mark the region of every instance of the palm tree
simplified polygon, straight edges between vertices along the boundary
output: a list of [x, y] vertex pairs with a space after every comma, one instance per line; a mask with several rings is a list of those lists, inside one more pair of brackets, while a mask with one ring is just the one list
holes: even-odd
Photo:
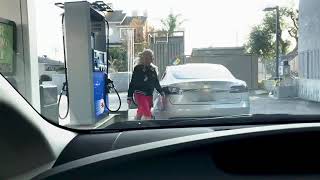
[[181, 14], [177, 14], [175, 15], [172, 13], [170, 13], [166, 18], [161, 20], [162, 26], [163, 24], [163, 29], [164, 31], [168, 31], [169, 35], [172, 35], [175, 30], [181, 26], [184, 21], [185, 20], [179, 20], [179, 17], [181, 17]]

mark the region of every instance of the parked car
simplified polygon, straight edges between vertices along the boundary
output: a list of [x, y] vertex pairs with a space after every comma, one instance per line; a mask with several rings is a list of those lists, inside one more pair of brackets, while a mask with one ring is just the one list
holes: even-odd
[[166, 71], [161, 79], [160, 84], [164, 88], [166, 95], [162, 102], [160, 96], [158, 93], [154, 97], [154, 104], [153, 113], [156, 119], [169, 119], [203, 117], [211, 117], [248, 114], [250, 109], [248, 88], [246, 82], [235, 78], [229, 70], [225, 66], [218, 64], [196, 63], [189, 64], [174, 66], [170, 66], [166, 68]]

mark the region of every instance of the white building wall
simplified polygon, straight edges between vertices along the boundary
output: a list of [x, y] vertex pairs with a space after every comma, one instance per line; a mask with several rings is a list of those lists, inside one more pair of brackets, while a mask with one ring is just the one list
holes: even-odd
[[299, 75], [300, 79], [298, 82], [298, 93], [299, 97], [309, 100], [316, 101], [320, 102], [320, 51], [320, 10], [319, 12], [320, 5], [320, 0], [306, 0], [304, 1], [300, 1], [299, 8], [299, 50], [298, 48], [299, 56]]
[[120, 29], [117, 24], [110, 24], [110, 31], [112, 31], [112, 33], [110, 33], [110, 38], [109, 36], [110, 40], [110, 43], [117, 43], [121, 42], [120, 37]]

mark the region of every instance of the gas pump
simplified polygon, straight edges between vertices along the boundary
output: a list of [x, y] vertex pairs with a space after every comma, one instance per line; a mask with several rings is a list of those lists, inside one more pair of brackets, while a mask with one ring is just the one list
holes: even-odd
[[109, 113], [107, 106], [108, 106], [108, 92], [107, 94], [108, 89], [105, 88], [108, 86], [104, 85], [107, 83], [106, 76], [107, 76], [106, 71], [107, 67], [106, 58], [106, 52], [98, 51], [93, 48], [92, 51], [92, 62], [94, 63], [93, 70], [93, 77], [94, 97], [95, 116], [97, 120], [98, 119], [102, 118]]
[[[70, 124], [75, 125], [91, 125], [102, 119], [106, 118], [110, 112], [114, 112], [119, 110], [121, 106], [121, 100], [119, 95], [112, 82], [108, 77], [109, 37], [109, 26], [104, 16], [100, 11], [108, 9], [104, 3], [100, 1], [91, 4], [85, 1], [76, 2], [56, 3], [56, 5], [64, 9], [64, 13], [62, 16], [63, 34], [65, 61], [66, 82], [64, 84], [59, 99], [59, 105], [64, 91], [67, 96], [68, 102], [67, 113], [69, 113], [69, 107], [70, 109]], [[114, 89], [118, 96], [119, 100], [119, 106], [116, 111], [109, 110], [109, 100], [108, 96], [110, 89]], [[66, 118], [68, 114], [63, 117], [60, 117], [61, 119]]]

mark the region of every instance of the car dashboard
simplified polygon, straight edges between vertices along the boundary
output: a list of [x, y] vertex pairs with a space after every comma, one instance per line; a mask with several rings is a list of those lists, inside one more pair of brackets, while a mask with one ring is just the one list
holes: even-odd
[[53, 168], [34, 179], [124, 179], [240, 179], [320, 179], [320, 169], [320, 147], [316, 144], [320, 136], [319, 124], [304, 124], [280, 125], [252, 127], [246, 127], [224, 130], [213, 128], [184, 128], [149, 130], [139, 130], [105, 134], [106, 133], [87, 134], [79, 135], [72, 140], [61, 153]]

